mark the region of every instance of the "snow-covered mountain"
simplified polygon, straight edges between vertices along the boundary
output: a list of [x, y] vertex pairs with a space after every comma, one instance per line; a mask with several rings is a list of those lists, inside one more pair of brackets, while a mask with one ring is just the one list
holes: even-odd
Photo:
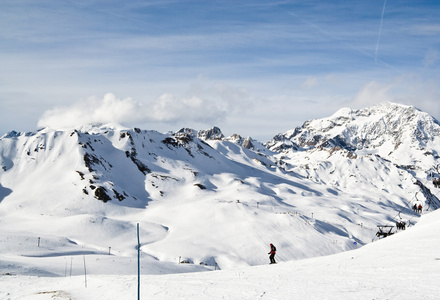
[[[415, 203], [423, 204], [425, 213], [438, 207], [437, 190], [432, 183], [432, 175], [438, 176], [440, 140], [440, 125], [436, 120], [412, 107], [388, 103], [357, 111], [342, 109], [328, 119], [313, 120], [264, 144], [238, 135], [227, 137], [217, 128], [200, 131], [185, 128], [171, 133], [124, 128], [118, 125], [97, 125], [65, 130], [43, 129], [30, 133], [11, 132], [0, 138], [0, 239], [0, 268], [6, 273], [60, 275], [65, 274], [65, 258], [85, 254], [96, 256], [90, 272], [98, 274], [131, 274], [135, 271], [136, 243], [136, 223], [140, 224], [143, 273], [170, 273], [197, 270], [227, 269], [267, 263], [268, 243], [273, 242], [278, 248], [277, 260], [287, 261], [336, 253], [357, 248], [376, 239], [377, 225], [390, 225], [403, 221], [408, 225], [418, 222], [420, 216], [411, 209]], [[37, 239], [42, 243], [36, 248]]]
[[273, 151], [298, 150], [309, 150], [318, 148], [335, 149], [343, 149], [359, 155], [368, 154], [377, 154], [399, 165], [406, 165], [427, 170], [437, 163], [440, 157], [438, 151], [440, 143], [440, 123], [427, 113], [419, 110], [414, 107], [392, 103], [383, 103], [375, 106], [358, 110], [354, 110], [347, 108], [342, 108], [329, 118], [307, 121], [302, 126], [275, 136], [272, 140], [266, 143], [267, 147]]

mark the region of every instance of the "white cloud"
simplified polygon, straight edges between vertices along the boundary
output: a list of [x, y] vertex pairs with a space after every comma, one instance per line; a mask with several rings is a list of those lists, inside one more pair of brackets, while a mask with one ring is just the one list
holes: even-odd
[[356, 108], [361, 108], [370, 106], [379, 103], [389, 101], [408, 105], [412, 105], [430, 114], [439, 120], [440, 112], [440, 106], [438, 105], [440, 98], [440, 89], [438, 86], [438, 82], [435, 78], [428, 80], [419, 75], [413, 74], [408, 74], [393, 79], [392, 81], [381, 83], [374, 81], [369, 82], [362, 87], [350, 104]]
[[389, 94], [390, 89], [392, 86], [392, 84], [380, 83], [375, 81], [371, 81], [364, 85], [360, 90], [355, 97], [353, 101], [353, 105], [360, 108], [367, 107], [379, 103], [388, 101], [392, 101], [392, 100]]
[[63, 128], [68, 128], [97, 123], [118, 123], [124, 125], [130, 125], [154, 123], [202, 123], [210, 126], [224, 120], [228, 115], [242, 113], [251, 106], [250, 97], [246, 90], [219, 83], [215, 83], [199, 78], [182, 97], [171, 93], [164, 93], [156, 99], [142, 102], [129, 98], [119, 98], [109, 92], [103, 98], [91, 97], [68, 106], [58, 107], [46, 111], [38, 122], [38, 127]]
[[153, 109], [145, 114], [147, 118], [142, 122], [147, 122], [151, 121], [158, 122], [174, 123], [179, 122], [191, 122], [212, 123], [224, 119], [226, 115], [226, 111], [217, 105], [210, 99], [203, 99], [197, 96], [193, 96], [186, 98], [178, 97], [172, 94], [165, 93], [158, 98], [151, 107]]
[[91, 97], [85, 100], [78, 101], [70, 106], [58, 107], [46, 111], [38, 122], [38, 126], [43, 127], [61, 128], [70, 127], [94, 123], [109, 123], [113, 122], [118, 123], [123, 123], [131, 119], [136, 119], [140, 118], [140, 112], [142, 109], [142, 105], [130, 98], [122, 99], [116, 98], [116, 96], [108, 92], [102, 99]]

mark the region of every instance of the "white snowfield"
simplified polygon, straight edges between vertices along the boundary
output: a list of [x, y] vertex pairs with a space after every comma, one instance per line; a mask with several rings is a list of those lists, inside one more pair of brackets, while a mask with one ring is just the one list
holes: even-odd
[[[440, 227], [440, 211], [435, 211], [422, 217], [419, 223], [403, 232], [375, 242], [358, 249], [329, 256], [279, 263], [275, 265], [267, 265], [208, 272], [161, 275], [141, 275], [141, 299], [438, 299], [440, 294], [440, 241], [439, 237]], [[0, 282], [0, 299], [137, 299], [137, 275], [88, 275], [85, 282], [84, 274], [70, 277], [68, 273], [66, 277], [54, 277], [15, 275], [2, 275]], [[287, 249], [278, 247], [277, 252], [281, 253]], [[90, 265], [93, 256], [87, 256]], [[74, 258], [81, 261], [82, 257]], [[135, 264], [130, 265], [136, 269]]]
[[[307, 122], [301, 127], [278, 136], [264, 145], [249, 138], [244, 139], [237, 135], [225, 138], [218, 128], [199, 132], [189, 129], [171, 133], [122, 128], [118, 125], [87, 126], [74, 129], [44, 129], [31, 133], [10, 133], [0, 138], [0, 299], [137, 299], [137, 223], [140, 229], [141, 277], [141, 298], [149, 299], [440, 299], [440, 215], [439, 188], [433, 185], [433, 178], [439, 177], [440, 126], [437, 120], [413, 108], [389, 103], [358, 111], [343, 109], [329, 118]], [[391, 229], [394, 235], [381, 239], [377, 238], [378, 225], [394, 226], [398, 222], [406, 222], [406, 230]], [[269, 243], [277, 247], [276, 265], [269, 265]], [[424, 206], [421, 214], [412, 210], [414, 204]]]

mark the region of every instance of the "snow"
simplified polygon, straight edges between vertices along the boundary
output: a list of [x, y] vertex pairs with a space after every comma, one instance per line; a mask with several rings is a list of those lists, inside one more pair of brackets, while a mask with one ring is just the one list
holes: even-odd
[[[265, 265], [227, 270], [194, 273], [188, 267], [188, 273], [161, 275], [141, 275], [141, 299], [330, 299], [437, 299], [440, 292], [439, 282], [440, 242], [438, 235], [440, 228], [440, 211], [436, 211], [422, 217], [418, 224], [400, 233], [365, 246], [359, 249], [329, 256], [286, 262], [280, 262], [276, 265]], [[48, 277], [43, 274], [33, 274], [40, 276], [18, 275], [3, 275], [0, 284], [0, 298], [5, 299], [125, 299], [137, 297], [137, 280], [135, 263], [131, 262], [131, 274], [123, 274], [128, 271], [123, 262], [112, 264], [111, 258], [104, 260], [105, 255], [93, 254], [86, 255], [86, 265], [91, 275], [84, 276], [83, 263], [81, 255], [72, 255], [58, 260], [59, 269], [63, 269], [67, 264], [67, 275], [62, 277]], [[70, 257], [74, 257], [75, 272], [70, 276]], [[92, 274], [95, 268], [100, 268], [109, 273], [98, 275]], [[278, 254], [286, 250], [282, 247], [278, 247]], [[181, 265], [174, 264], [175, 271], [179, 269]], [[118, 269], [118, 274], [113, 274], [112, 270]], [[102, 261], [100, 267], [95, 261]], [[51, 264], [58, 264], [55, 260]], [[155, 268], [148, 264], [148, 268]]]
[[[116, 124], [88, 126], [65, 130], [44, 129], [33, 133], [10, 133], [0, 139], [0, 299], [116, 299], [135, 298], [137, 293], [137, 247], [136, 226], [140, 225], [142, 298], [167, 299], [292, 299], [438, 299], [439, 213], [432, 208], [415, 181], [419, 181], [435, 195], [439, 194], [429, 177], [438, 158], [425, 154], [439, 148], [438, 124], [430, 122], [427, 128], [419, 124], [418, 131], [427, 135], [422, 139], [414, 139], [410, 132], [415, 128], [405, 127], [397, 152], [389, 137], [377, 147], [359, 149], [354, 152], [346, 149], [312, 147], [308, 150], [274, 152], [253, 141], [254, 149], [246, 149], [239, 138], [199, 139], [195, 130], [185, 129], [176, 134], [123, 128]], [[318, 133], [325, 129], [350, 137], [381, 119], [387, 126], [394, 123], [383, 117], [383, 110], [395, 109], [414, 117], [414, 110], [404, 106], [396, 108], [386, 106], [358, 113], [347, 108], [333, 115], [333, 121], [317, 120], [310, 132]], [[396, 221], [405, 221], [409, 228], [384, 239], [377, 239], [377, 225], [394, 225]], [[268, 265], [269, 242], [276, 245], [278, 265]], [[420, 202], [424, 207], [422, 218], [410, 208]], [[99, 200], [96, 191], [103, 188], [109, 198]], [[350, 115], [351, 133], [345, 130], [346, 115]], [[414, 167], [408, 168], [399, 167], [404, 163]], [[222, 133], [216, 128], [216, 138]], [[371, 142], [379, 137], [369, 136]]]

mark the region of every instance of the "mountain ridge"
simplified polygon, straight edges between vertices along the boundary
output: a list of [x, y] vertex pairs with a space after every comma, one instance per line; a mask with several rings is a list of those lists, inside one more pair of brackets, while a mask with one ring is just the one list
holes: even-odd
[[[128, 231], [134, 230], [137, 221], [144, 229], [140, 237], [148, 242], [142, 245], [142, 253], [156, 264], [170, 263], [179, 257], [191, 263], [229, 268], [263, 263], [258, 253], [264, 253], [269, 239], [283, 249], [279, 256], [283, 261], [331, 254], [356, 248], [374, 240], [378, 224], [394, 224], [397, 215], [408, 224], [417, 222], [419, 216], [410, 209], [414, 203], [421, 203], [427, 210], [436, 208], [438, 200], [429, 175], [438, 159], [436, 155], [424, 155], [438, 145], [437, 123], [433, 122], [420, 139], [408, 139], [405, 131], [401, 137], [402, 144], [387, 157], [388, 145], [377, 143], [377, 147], [353, 147], [357, 134], [343, 135], [344, 143], [335, 144], [348, 119], [344, 117], [349, 111], [341, 110], [332, 116], [338, 123], [322, 119], [314, 122], [329, 129], [317, 135], [310, 134], [319, 126], [310, 121], [284, 142], [293, 144], [300, 135], [317, 142], [299, 148], [286, 147], [277, 152], [274, 145], [268, 147], [251, 138], [234, 135], [226, 138], [218, 127], [201, 131], [185, 128], [176, 132], [162, 133], [152, 130], [130, 129], [114, 124], [85, 126], [75, 129], [56, 130], [45, 128], [32, 133], [11, 132], [0, 138], [0, 231], [16, 234], [12, 228], [20, 228], [19, 223], [29, 224], [33, 229], [23, 234], [30, 236], [40, 234], [65, 237], [90, 250], [107, 248], [109, 240], [119, 243], [111, 247], [123, 256], [134, 256], [134, 249], [126, 239]], [[412, 151], [410, 160], [400, 158], [400, 148]], [[417, 194], [426, 188], [434, 190], [429, 199]], [[358, 118], [371, 117], [366, 108]], [[424, 149], [420, 148], [418, 142], [425, 142]], [[63, 224], [67, 219], [70, 223], [69, 228]], [[45, 226], [50, 221], [54, 226]]]

